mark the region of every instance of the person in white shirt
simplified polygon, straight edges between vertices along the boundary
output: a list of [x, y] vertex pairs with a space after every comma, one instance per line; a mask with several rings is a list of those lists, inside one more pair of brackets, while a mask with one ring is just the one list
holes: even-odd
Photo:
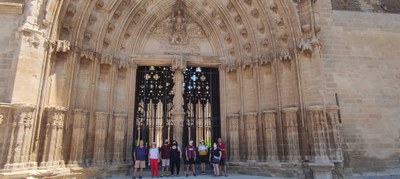
[[158, 162], [160, 161], [160, 157], [159, 150], [155, 142], [153, 142], [151, 146], [151, 148], [149, 152], [149, 162], [151, 166], [151, 173], [152, 177], [159, 177], [158, 166]]

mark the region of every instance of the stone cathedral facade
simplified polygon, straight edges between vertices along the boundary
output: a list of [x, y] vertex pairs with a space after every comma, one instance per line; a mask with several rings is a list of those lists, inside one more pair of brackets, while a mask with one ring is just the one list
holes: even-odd
[[386, 174], [399, 174], [400, 140], [400, 50], [400, 17], [397, 2], [380, 0], [355, 0], [351, 1], [327, 0], [4, 0], [0, 4], [0, 178], [40, 177], [89, 177], [125, 173], [132, 168], [132, 150], [142, 138], [147, 143], [176, 139], [181, 146], [193, 139], [197, 145], [201, 139], [210, 143], [221, 137], [227, 145], [228, 166], [230, 170], [256, 175], [302, 178], [345, 178], [365, 173]]

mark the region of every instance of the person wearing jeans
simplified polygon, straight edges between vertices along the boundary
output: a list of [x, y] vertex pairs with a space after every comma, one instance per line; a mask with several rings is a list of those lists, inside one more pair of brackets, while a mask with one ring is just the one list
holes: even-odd
[[156, 177], [158, 178], [159, 176], [158, 166], [158, 162], [160, 161], [159, 149], [157, 147], [155, 142], [153, 142], [149, 153], [149, 162], [151, 166], [151, 174], [153, 178]]

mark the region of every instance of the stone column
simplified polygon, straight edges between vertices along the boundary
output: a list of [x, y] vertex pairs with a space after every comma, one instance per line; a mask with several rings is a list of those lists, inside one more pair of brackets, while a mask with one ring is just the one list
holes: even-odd
[[29, 161], [29, 158], [31, 146], [31, 142], [33, 138], [33, 129], [32, 129], [34, 121], [34, 113], [35, 109], [36, 109], [34, 105], [24, 104], [16, 104], [11, 106], [13, 116], [12, 121], [10, 141], [9, 146], [7, 159], [4, 168], [11, 171], [16, 170], [24, 170], [30, 167], [35, 167], [37, 161]]
[[[126, 132], [126, 126], [125, 126], [127, 122], [127, 114], [114, 114], [115, 125], [114, 144], [113, 156], [112, 163], [117, 165], [122, 163], [123, 161], [124, 156], [123, 154], [124, 150], [123, 150], [125, 146], [124, 143]], [[134, 131], [128, 131], [132, 133]]]
[[297, 118], [297, 114], [298, 108], [286, 108], [282, 110], [282, 116], [284, 132], [283, 131], [284, 138], [285, 160], [289, 162], [298, 162], [300, 158], [299, 147], [298, 123]]
[[240, 160], [239, 151], [239, 147], [240, 143], [239, 138], [239, 123], [240, 115], [238, 114], [231, 114], [227, 116], [228, 128], [228, 132], [227, 130], [228, 135], [227, 135], [229, 147], [229, 154], [228, 156], [230, 161], [238, 161]]
[[257, 135], [257, 113], [248, 113], [244, 115], [245, 123], [246, 134], [247, 144], [247, 161], [250, 162], [254, 162], [258, 160], [257, 144], [258, 142], [257, 140], [259, 139]]
[[276, 111], [274, 110], [268, 110], [270, 111], [265, 111], [263, 112], [262, 121], [262, 125], [264, 132], [264, 143], [266, 146], [266, 151], [264, 152], [267, 156], [265, 157], [267, 162], [273, 162], [278, 161], [277, 143], [276, 132]]
[[79, 165], [83, 165], [84, 163], [84, 148], [86, 141], [86, 133], [88, 125], [88, 110], [76, 109], [74, 110], [73, 111], [73, 119], [72, 130], [71, 143], [70, 160], [67, 164], [71, 167], [75, 167]]
[[173, 137], [176, 141], [177, 139], [178, 144], [182, 146], [183, 123], [184, 119], [184, 115], [185, 115], [183, 107], [183, 88], [182, 86], [184, 78], [183, 73], [186, 68], [186, 60], [185, 62], [182, 56], [176, 56], [173, 61], [172, 64], [172, 69], [175, 73], [174, 74], [174, 90], [173, 109], [173, 113], [172, 111], [174, 129], [173, 133]]
[[1, 103], [0, 106], [0, 168], [4, 168], [3, 167], [6, 162], [7, 156], [7, 152], [9, 148], [10, 131], [12, 127], [11, 125], [12, 123], [12, 118], [8, 117], [10, 116], [10, 104]]
[[341, 138], [340, 129], [341, 125], [339, 121], [338, 113], [339, 109], [336, 105], [335, 107], [330, 107], [326, 109], [326, 114], [328, 126], [329, 156], [330, 159], [334, 162], [343, 162], [343, 155], [341, 143]]
[[95, 126], [94, 130], [95, 129], [94, 133], [95, 133], [94, 139], [93, 158], [93, 165], [98, 166], [103, 166], [105, 163], [105, 152], [106, 144], [105, 146], [107, 133], [108, 125], [108, 113], [104, 112], [95, 112]]
[[136, 65], [135, 59], [130, 59], [129, 62], [129, 68], [128, 73], [130, 74], [129, 77], [129, 82], [127, 87], [128, 89], [128, 112], [127, 125], [125, 126], [127, 131], [126, 142], [127, 146], [125, 155], [126, 163], [131, 164], [133, 160], [132, 151], [133, 153], [133, 143], [135, 139], [133, 138], [133, 134], [134, 128], [133, 130], [134, 124], [134, 110], [129, 110], [131, 109], [135, 109], [135, 105], [136, 83], [137, 63]]
[[311, 148], [312, 150], [312, 161], [315, 162], [324, 162], [329, 161], [327, 153], [326, 142], [327, 137], [326, 136], [326, 127], [327, 125], [323, 107], [319, 106], [313, 106], [308, 108], [310, 109], [307, 111], [307, 115], [309, 118], [310, 133], [312, 146]]
[[313, 106], [308, 109], [307, 113], [307, 117], [309, 117], [309, 123], [310, 135], [311, 139], [310, 140], [312, 145], [311, 149], [312, 153], [312, 163], [308, 163], [312, 171], [313, 171], [314, 179], [321, 179], [319, 178], [328, 179], [332, 179], [332, 172], [334, 165], [329, 159], [328, 157], [326, 144], [327, 138], [326, 133], [326, 129], [327, 125], [323, 106]]
[[66, 108], [62, 107], [46, 107], [47, 114], [46, 125], [46, 132], [44, 144], [43, 157], [41, 165], [43, 167], [64, 167], [64, 162], [62, 154], [62, 147], [63, 135], [64, 123]]

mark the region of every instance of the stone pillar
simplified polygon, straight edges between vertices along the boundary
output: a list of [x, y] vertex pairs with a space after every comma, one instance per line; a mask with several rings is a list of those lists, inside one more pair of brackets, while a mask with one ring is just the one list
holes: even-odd
[[36, 161], [29, 161], [29, 156], [31, 153], [31, 143], [33, 139], [33, 133], [34, 113], [35, 109], [36, 109], [34, 105], [22, 104], [11, 105], [13, 117], [12, 120], [11, 133], [6, 163], [4, 167], [7, 170], [13, 171], [14, 170], [24, 170], [30, 167], [36, 167]]
[[93, 165], [98, 166], [103, 166], [105, 163], [105, 156], [106, 140], [108, 125], [108, 113], [104, 112], [95, 112], [95, 126], [94, 130], [95, 129], [94, 133], [95, 133], [94, 139], [93, 158]]
[[311, 139], [312, 148], [311, 146], [312, 152], [312, 161], [315, 162], [325, 162], [329, 161], [327, 153], [326, 143], [327, 139], [326, 134], [326, 127], [327, 125], [323, 107], [317, 106], [311, 106], [307, 112], [307, 116], [309, 117], [309, 122], [310, 122], [309, 126]]
[[298, 162], [300, 158], [299, 147], [298, 123], [297, 118], [297, 114], [298, 108], [286, 108], [282, 110], [282, 115], [283, 125], [284, 131], [283, 129], [284, 140], [285, 160], [289, 162]]
[[172, 114], [173, 118], [174, 132], [173, 130], [174, 139], [177, 140], [178, 144], [182, 146], [183, 124], [184, 118], [185, 112], [184, 114], [183, 103], [183, 88], [182, 86], [184, 78], [183, 73], [186, 68], [186, 60], [185, 62], [182, 56], [176, 56], [173, 61], [172, 65], [172, 69], [175, 73], [174, 74], [174, 89], [173, 110]]
[[73, 111], [73, 121], [72, 128], [71, 145], [70, 156], [70, 160], [67, 164], [71, 167], [75, 167], [79, 165], [83, 165], [84, 163], [84, 156], [85, 148], [84, 148], [86, 141], [86, 133], [88, 125], [88, 110], [76, 109], [74, 110]]
[[262, 123], [264, 134], [264, 142], [266, 151], [264, 152], [266, 155], [265, 159], [269, 162], [273, 162], [278, 161], [277, 139], [276, 136], [276, 111], [274, 110], [270, 110], [268, 111], [264, 111], [263, 114], [262, 119]]
[[62, 153], [63, 133], [64, 127], [64, 123], [66, 108], [62, 107], [46, 107], [47, 114], [46, 125], [46, 133], [44, 143], [43, 157], [41, 165], [43, 167], [64, 167], [64, 162]]
[[330, 107], [326, 109], [326, 114], [328, 126], [328, 132], [329, 158], [334, 162], [343, 162], [343, 154], [341, 144], [341, 138], [340, 129], [341, 123], [340, 125], [338, 114], [339, 109], [336, 105], [335, 107]]
[[257, 135], [257, 113], [248, 113], [244, 115], [245, 122], [245, 126], [247, 143], [247, 161], [250, 162], [254, 162], [258, 160], [257, 144], [258, 142], [257, 140], [259, 139]]
[[240, 143], [239, 138], [239, 123], [240, 115], [238, 114], [231, 114], [227, 116], [228, 128], [228, 132], [227, 130], [228, 135], [227, 136], [228, 140], [227, 141], [229, 145], [229, 154], [228, 156], [230, 161], [238, 161], [240, 160], [239, 151], [239, 147]]
[[6, 162], [7, 156], [7, 154], [9, 147], [10, 132], [9, 132], [12, 126], [12, 118], [10, 118], [10, 104], [0, 103], [0, 168], [4, 168], [3, 167]]
[[134, 128], [133, 130], [134, 124], [134, 110], [129, 110], [131, 109], [135, 109], [135, 104], [136, 84], [136, 83], [137, 64], [134, 60], [136, 59], [130, 59], [130, 67], [128, 71], [130, 75], [129, 74], [128, 93], [128, 112], [127, 125], [125, 126], [127, 131], [126, 142], [127, 146], [125, 155], [126, 163], [131, 164], [132, 164], [133, 160], [133, 143], [135, 139], [133, 138], [133, 134]]
[[312, 145], [311, 150], [312, 148], [312, 163], [308, 163], [312, 171], [313, 171], [314, 179], [332, 179], [332, 172], [334, 165], [328, 158], [326, 140], [327, 142], [326, 129], [327, 126], [324, 109], [322, 106], [311, 106], [307, 111], [307, 116], [309, 119], [308, 121], [310, 122], [309, 126], [310, 137], [311, 137], [310, 141]]
[[[113, 156], [112, 163], [117, 165], [122, 163], [123, 161], [124, 156], [123, 154], [125, 146], [124, 143], [126, 132], [126, 126], [125, 126], [127, 122], [127, 114], [114, 114], [115, 126], [114, 143]], [[134, 131], [129, 131], [132, 132]]]

